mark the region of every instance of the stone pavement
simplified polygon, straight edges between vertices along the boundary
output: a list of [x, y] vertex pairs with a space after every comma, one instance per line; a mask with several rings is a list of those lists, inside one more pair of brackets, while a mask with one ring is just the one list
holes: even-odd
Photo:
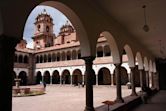
[[162, 90], [160, 91], [153, 97], [148, 101], [148, 104], [141, 104], [141, 105], [137, 107], [133, 110], [131, 111], [166, 111], [166, 91]]
[[[11, 111], [83, 111], [85, 107], [85, 86], [84, 88], [76, 86], [66, 85], [60, 86], [62, 85], [47, 85], [46, 92], [46, 94], [37, 96], [21, 97], [13, 97], [13, 110]], [[116, 87], [114, 86], [94, 86], [94, 107], [97, 107], [103, 105], [102, 102], [106, 100], [115, 100], [116, 94]], [[122, 95], [123, 97], [127, 96], [131, 94], [131, 90], [127, 89], [127, 87], [125, 86], [123, 87], [122, 88]], [[138, 88], [137, 91], [139, 90]]]

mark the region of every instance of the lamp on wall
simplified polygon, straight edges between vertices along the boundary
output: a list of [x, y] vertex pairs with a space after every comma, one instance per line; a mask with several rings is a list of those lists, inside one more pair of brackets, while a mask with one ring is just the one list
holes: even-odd
[[147, 25], [146, 16], [146, 5], [143, 5], [142, 7], [144, 10], [144, 17], [145, 23], [143, 27], [143, 30], [146, 32], [150, 31], [149, 30], [149, 26]]

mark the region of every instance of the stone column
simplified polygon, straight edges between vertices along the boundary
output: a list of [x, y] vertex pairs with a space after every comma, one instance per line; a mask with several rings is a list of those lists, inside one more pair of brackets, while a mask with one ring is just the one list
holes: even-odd
[[82, 75], [82, 84], [85, 84], [84, 75]]
[[60, 75], [60, 85], [64, 84], [62, 82], [62, 75]]
[[120, 73], [121, 67], [121, 63], [119, 63], [115, 64], [116, 69], [115, 67], [116, 82], [116, 100], [114, 101], [121, 103], [125, 102], [124, 101], [122, 97], [121, 86], [121, 71]]
[[0, 107], [0, 111], [12, 111], [12, 79], [13, 81], [12, 76], [14, 75], [12, 75], [14, 63], [15, 47], [18, 42], [19, 41], [14, 38], [15, 37], [10, 37], [2, 35], [1, 37], [0, 35], [0, 96], [1, 100], [0, 98], [1, 103]]
[[135, 88], [135, 80], [134, 67], [130, 67], [131, 71], [131, 85], [132, 91], [131, 96], [137, 96]]
[[141, 91], [143, 91], [143, 69], [141, 69], [139, 70], [140, 74], [140, 83]]
[[98, 86], [98, 74], [96, 74], [96, 86]]
[[86, 104], [85, 111], [96, 111], [94, 110], [93, 101], [93, 83], [92, 79], [93, 81], [93, 76], [94, 72], [92, 68], [93, 60], [96, 58], [91, 56], [89, 57], [85, 57], [81, 58], [84, 59], [85, 63], [85, 68], [86, 68], [85, 72], [86, 78], [85, 85], [86, 83]]
[[50, 75], [50, 84], [52, 84], [52, 75]]
[[71, 81], [70, 79], [71, 84], [70, 82], [71, 86], [72, 84], [72, 74], [70, 77]]
[[111, 86], [114, 86], [114, 81], [113, 74], [111, 74]]

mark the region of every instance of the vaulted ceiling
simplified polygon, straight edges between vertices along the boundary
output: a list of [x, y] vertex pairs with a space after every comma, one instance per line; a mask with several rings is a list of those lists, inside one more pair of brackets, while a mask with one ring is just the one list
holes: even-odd
[[[115, 20], [122, 25], [122, 27], [132, 35], [131, 37], [132, 37], [137, 40], [144, 46], [156, 57], [166, 58], [166, 11], [166, 0], [97, 0], [97, 4], [100, 8], [102, 10]], [[144, 10], [142, 7], [144, 5], [146, 5], [145, 11], [146, 9], [146, 20], [150, 30], [147, 32], [143, 30], [143, 26], [145, 25]]]

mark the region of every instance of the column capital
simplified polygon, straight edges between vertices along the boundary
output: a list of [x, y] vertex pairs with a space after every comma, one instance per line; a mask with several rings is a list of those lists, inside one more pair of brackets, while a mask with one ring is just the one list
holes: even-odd
[[86, 57], [81, 57], [81, 60], [82, 58], [85, 62], [86, 63], [92, 62], [96, 57], [94, 56], [88, 56]]
[[114, 63], [114, 64], [116, 67], [121, 66], [122, 63]]

